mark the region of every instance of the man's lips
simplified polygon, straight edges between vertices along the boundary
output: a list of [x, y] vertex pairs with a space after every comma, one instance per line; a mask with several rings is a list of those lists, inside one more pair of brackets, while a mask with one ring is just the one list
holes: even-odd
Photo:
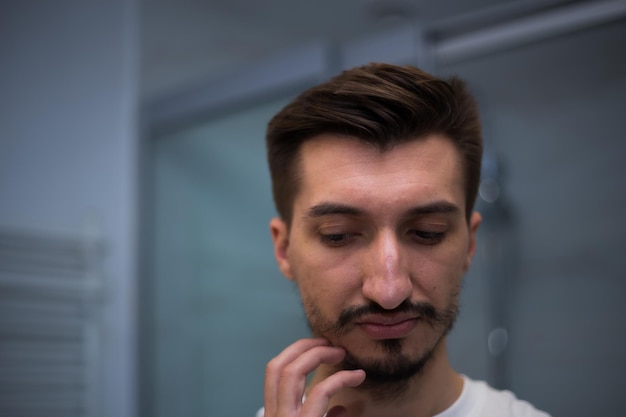
[[370, 315], [357, 320], [356, 325], [364, 331], [369, 336], [374, 339], [380, 340], [389, 339], [397, 339], [405, 337], [414, 329], [420, 317], [408, 315], [394, 315], [390, 316], [380, 315]]

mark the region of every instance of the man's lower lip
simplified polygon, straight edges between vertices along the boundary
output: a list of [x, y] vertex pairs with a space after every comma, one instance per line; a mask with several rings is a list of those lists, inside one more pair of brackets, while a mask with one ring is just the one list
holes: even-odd
[[405, 337], [413, 330], [419, 319], [411, 319], [403, 321], [394, 324], [388, 325], [372, 323], [360, 323], [359, 326], [367, 335], [374, 339], [382, 340], [383, 339], [396, 339]]

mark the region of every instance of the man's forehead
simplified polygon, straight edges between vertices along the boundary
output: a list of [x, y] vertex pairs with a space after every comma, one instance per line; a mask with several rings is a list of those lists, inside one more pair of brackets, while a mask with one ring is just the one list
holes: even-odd
[[384, 151], [375, 146], [351, 137], [324, 135], [312, 139], [303, 146], [300, 158], [300, 189], [298, 193], [302, 200], [299, 208], [304, 210], [323, 201], [345, 202], [349, 205], [358, 206], [369, 199], [386, 198], [391, 205], [405, 193], [421, 193], [422, 198], [429, 201], [445, 200], [457, 205], [463, 205], [464, 194], [460, 154], [452, 142], [444, 136], [435, 135], [406, 142]]

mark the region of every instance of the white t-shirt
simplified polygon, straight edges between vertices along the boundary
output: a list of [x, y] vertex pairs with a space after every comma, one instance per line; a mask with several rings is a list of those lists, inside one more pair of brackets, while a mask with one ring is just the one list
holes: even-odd
[[512, 392], [496, 390], [483, 381], [475, 381], [463, 375], [464, 383], [462, 392], [459, 397], [449, 408], [433, 417], [551, 417], [547, 413], [538, 410], [529, 402], [518, 399]]
[[[528, 402], [518, 399], [511, 391], [502, 391], [496, 390], [482, 381], [475, 381], [463, 375], [464, 384], [461, 394], [457, 400], [447, 409], [433, 417], [551, 417], [547, 413], [538, 410]], [[260, 408], [255, 417], [264, 417], [264, 410]]]

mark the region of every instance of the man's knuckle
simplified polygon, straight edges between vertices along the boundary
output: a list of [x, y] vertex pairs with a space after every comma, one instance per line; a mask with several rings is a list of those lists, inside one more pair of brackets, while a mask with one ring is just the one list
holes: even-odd
[[282, 369], [280, 372], [281, 378], [292, 379], [292, 378], [297, 377], [301, 374], [301, 372], [298, 366], [294, 364], [290, 364]]
[[328, 384], [320, 383], [311, 388], [310, 392], [310, 396], [313, 397], [317, 398], [326, 397], [330, 397], [331, 390], [332, 389], [326, 385]]
[[267, 363], [266, 368], [266, 373], [270, 374], [274, 374], [280, 370], [281, 366], [280, 361], [276, 358], [274, 358]]

